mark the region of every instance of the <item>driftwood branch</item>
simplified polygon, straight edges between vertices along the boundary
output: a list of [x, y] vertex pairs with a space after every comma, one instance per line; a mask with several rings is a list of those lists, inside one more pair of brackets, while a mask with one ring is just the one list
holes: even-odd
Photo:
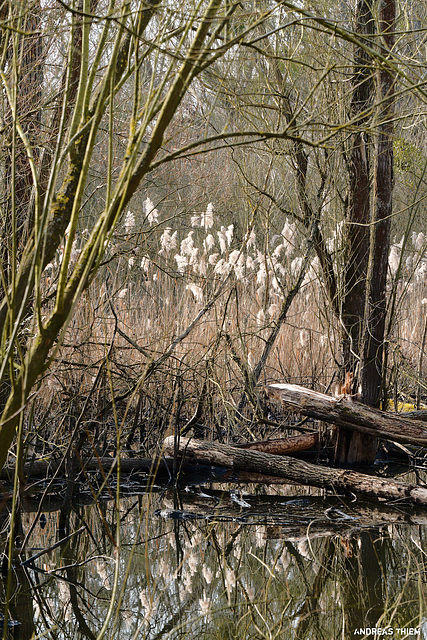
[[[213, 442], [198, 441], [187, 438], [181, 438], [179, 445], [179, 452], [186, 462], [192, 461], [277, 476], [297, 482], [301, 484], [325, 488], [338, 492], [352, 493], [394, 501], [405, 501], [417, 504], [427, 504], [427, 488], [416, 485], [399, 483], [394, 481], [348, 470], [326, 468], [289, 457], [274, 455], [257, 451], [243, 450], [239, 448]], [[174, 436], [165, 439], [164, 448], [166, 455], [172, 455], [174, 451]]]
[[303, 415], [328, 422], [347, 429], [354, 430], [381, 438], [388, 439], [404, 444], [411, 444], [423, 447], [427, 447], [427, 428], [425, 422], [400, 414], [381, 411], [355, 401], [350, 396], [334, 397], [299, 386], [288, 384], [273, 384], [267, 386], [266, 390], [269, 397], [277, 400], [297, 410]]

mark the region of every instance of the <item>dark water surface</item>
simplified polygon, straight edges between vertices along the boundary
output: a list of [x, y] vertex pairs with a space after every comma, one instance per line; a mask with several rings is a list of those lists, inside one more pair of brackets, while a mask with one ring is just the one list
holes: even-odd
[[[427, 511], [403, 505], [359, 501], [287, 485], [269, 486], [170, 488], [155, 486], [148, 492], [128, 484], [117, 499], [114, 486], [110, 494], [95, 499], [89, 492], [76, 501], [67, 532], [58, 530], [61, 490], [37, 515], [29, 504], [23, 516], [21, 537], [29, 534], [24, 553], [15, 562], [8, 579], [6, 570], [1, 583], [1, 601], [9, 600], [9, 617], [18, 623], [8, 629], [8, 636], [23, 639], [43, 636], [57, 639], [92, 638], [155, 639], [159, 638], [266, 639], [344, 639], [370, 637], [404, 638], [409, 637], [427, 638]], [[53, 548], [60, 538], [78, 530], [67, 542]]]

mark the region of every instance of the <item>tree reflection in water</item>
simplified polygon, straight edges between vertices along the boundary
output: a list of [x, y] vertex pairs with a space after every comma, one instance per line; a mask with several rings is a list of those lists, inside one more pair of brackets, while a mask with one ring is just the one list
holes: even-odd
[[[93, 505], [74, 505], [67, 527], [71, 532], [83, 529], [56, 548], [60, 512], [46, 507], [43, 527], [36, 523], [20, 562], [45, 549], [51, 549], [25, 566], [15, 561], [8, 615], [21, 623], [14, 637], [26, 639], [43, 632], [54, 638], [98, 638], [113, 599], [115, 605], [104, 638], [282, 638], [287, 639], [350, 638], [366, 627], [419, 628], [425, 608], [425, 555], [422, 551], [426, 520], [422, 513], [396, 511], [307, 495], [291, 495], [291, 488], [274, 489], [274, 495], [249, 494], [239, 497], [226, 491], [156, 492], [123, 498], [117, 508], [106, 500]], [[24, 534], [34, 522], [34, 514], [28, 511], [23, 518]], [[6, 576], [0, 582], [2, 602], [6, 601]], [[119, 546], [114, 545], [118, 525], [120, 534]], [[119, 580], [114, 582], [115, 567], [119, 569]]]

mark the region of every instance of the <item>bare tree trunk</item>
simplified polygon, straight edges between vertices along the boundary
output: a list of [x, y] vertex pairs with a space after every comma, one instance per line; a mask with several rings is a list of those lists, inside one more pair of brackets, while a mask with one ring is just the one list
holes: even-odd
[[[353, 136], [351, 142], [350, 157], [348, 162], [349, 180], [349, 193], [346, 217], [344, 244], [345, 258], [344, 288], [341, 311], [342, 330], [343, 370], [355, 373], [359, 360], [365, 306], [366, 278], [368, 269], [369, 251], [370, 193], [371, 189], [370, 174], [370, 140], [365, 130], [371, 117], [374, 89], [373, 71], [370, 59], [362, 46], [357, 45], [354, 56], [353, 95], [350, 111], [350, 117], [359, 130]], [[359, 0], [357, 5], [356, 28], [361, 36], [373, 36], [374, 24], [370, 0]]]
[[[385, 324], [387, 310], [386, 289], [392, 208], [393, 176], [394, 90], [394, 75], [384, 64], [380, 69], [378, 75], [379, 128], [374, 179], [374, 198], [373, 223], [371, 233], [371, 252], [368, 279], [368, 294], [367, 299], [365, 341], [361, 371], [362, 383], [362, 400], [371, 406], [379, 406], [383, 381], [383, 361]], [[383, 0], [380, 4], [379, 24], [382, 37], [382, 53], [386, 58], [394, 44], [395, 0]]]
[[[354, 86], [351, 115], [359, 130], [353, 137], [349, 165], [350, 183], [346, 235], [344, 244], [346, 252], [344, 282], [345, 287], [342, 304], [341, 319], [343, 330], [342, 350], [344, 371], [354, 373], [354, 385], [360, 388], [361, 401], [370, 406], [377, 406], [381, 388], [384, 332], [386, 308], [385, 292], [390, 224], [393, 160], [390, 121], [392, 102], [391, 94], [392, 80], [390, 72], [386, 69], [381, 69], [378, 96], [383, 112], [379, 136], [375, 169], [374, 198], [371, 198], [370, 141], [366, 131], [368, 121], [372, 121], [372, 108], [375, 89], [372, 64], [364, 48], [361, 44], [356, 46], [353, 82]], [[335, 453], [335, 464], [342, 465], [366, 464], [374, 461], [377, 448], [377, 439], [370, 435], [348, 432], [338, 429]], [[372, 36], [374, 32], [374, 19], [371, 0], [359, 0], [356, 14], [357, 30], [361, 36]], [[390, 30], [395, 20], [391, 2], [381, 4], [380, 28], [387, 46], [392, 45]], [[376, 223], [371, 230], [371, 222]]]

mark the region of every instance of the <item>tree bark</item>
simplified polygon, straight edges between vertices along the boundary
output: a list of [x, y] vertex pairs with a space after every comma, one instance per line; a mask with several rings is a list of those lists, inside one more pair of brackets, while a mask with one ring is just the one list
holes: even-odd
[[[301, 484], [329, 489], [335, 492], [343, 492], [391, 500], [403, 500], [416, 504], [427, 504], [427, 488], [409, 484], [405, 484], [352, 471], [322, 467], [286, 456], [278, 456], [261, 452], [241, 450], [235, 447], [214, 442], [196, 441], [189, 438], [180, 438], [179, 453], [187, 461], [191, 461], [274, 475], [295, 481]], [[164, 448], [166, 455], [173, 455], [174, 449], [174, 435], [165, 439]]]
[[[369, 261], [370, 235], [369, 225], [371, 214], [370, 140], [367, 131], [368, 123], [371, 119], [374, 93], [374, 85], [372, 63], [362, 44], [356, 44], [354, 53], [353, 92], [350, 110], [350, 116], [354, 125], [359, 129], [352, 137], [348, 164], [349, 178], [349, 194], [344, 231], [344, 287], [340, 318], [342, 330], [342, 373], [350, 372], [354, 374], [355, 387], [362, 385], [362, 402], [364, 394], [363, 381], [358, 379], [360, 374], [359, 365], [362, 351], [365, 307], [366, 303], [366, 285]], [[373, 463], [377, 448], [377, 441], [373, 437], [338, 429], [335, 450], [335, 463], [342, 466]], [[371, 37], [374, 32], [374, 21], [372, 11], [372, 0], [358, 0], [356, 11], [356, 31], [362, 38]]]
[[[394, 102], [394, 89], [395, 79], [387, 65], [383, 65], [377, 74], [379, 111], [378, 133], [374, 179], [373, 220], [370, 243], [371, 249], [367, 283], [368, 292], [365, 315], [366, 319], [366, 328], [364, 334], [364, 346], [361, 367], [362, 388], [364, 392], [363, 401], [372, 406], [379, 406], [381, 397], [386, 401], [385, 393], [381, 394], [383, 383], [383, 365], [385, 326], [387, 310], [386, 288], [392, 212], [392, 198], [394, 177], [393, 164]], [[394, 45], [395, 0], [383, 0], [379, 5], [379, 26], [382, 40], [381, 47], [382, 54], [386, 59]]]
[[[343, 242], [345, 256], [344, 265], [344, 288], [342, 296], [341, 321], [343, 330], [342, 338], [343, 364], [344, 371], [357, 373], [356, 369], [359, 359], [365, 306], [366, 284], [369, 256], [370, 193], [371, 189], [370, 170], [370, 139], [366, 130], [371, 119], [374, 93], [374, 85], [372, 63], [368, 54], [361, 44], [357, 44], [354, 53], [354, 68], [352, 80], [353, 92], [350, 108], [350, 118], [358, 130], [352, 137], [348, 163], [349, 181], [349, 191]], [[372, 37], [374, 30], [374, 21], [372, 13], [371, 0], [358, 0], [356, 11], [356, 31], [361, 38]]]
[[[393, 147], [394, 73], [386, 63], [376, 72], [362, 42], [355, 47], [351, 116], [354, 124], [361, 128], [353, 137], [349, 169], [350, 182], [348, 216], [344, 246], [347, 253], [345, 263], [345, 286], [341, 318], [343, 329], [343, 369], [354, 373], [360, 390], [361, 401], [370, 406], [379, 406], [383, 379], [383, 366], [385, 323], [387, 310], [386, 286], [392, 207], [393, 175]], [[394, 46], [395, 0], [384, 0], [379, 3], [378, 25], [375, 30], [372, 0], [358, 0], [356, 14], [356, 29], [365, 39], [373, 36], [375, 31], [382, 54], [385, 60]], [[376, 438], [365, 434], [338, 430], [334, 462], [341, 465], [356, 464], [373, 462], [377, 447]], [[374, 96], [378, 105], [376, 109], [378, 132], [375, 148], [375, 166], [372, 199], [371, 194], [370, 142], [366, 127], [373, 121], [373, 106]], [[374, 81], [376, 73], [377, 89]]]

